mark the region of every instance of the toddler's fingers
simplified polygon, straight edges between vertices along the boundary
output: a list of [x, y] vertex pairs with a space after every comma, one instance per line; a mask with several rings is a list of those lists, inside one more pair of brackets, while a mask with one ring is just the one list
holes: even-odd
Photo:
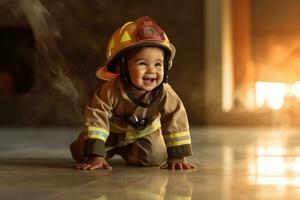
[[194, 165], [189, 163], [188, 164], [190, 168], [190, 169], [194, 169], [198, 168]]
[[87, 163], [80, 168], [86, 170], [91, 168], [92, 166], [92, 164]]
[[166, 163], [163, 164], [159, 167], [162, 169], [166, 169], [170, 166]]
[[79, 168], [81, 163], [77, 163], [73, 165], [74, 167], [78, 169]]
[[102, 168], [102, 165], [100, 164], [95, 164], [93, 165], [88, 169], [93, 170], [98, 168]]
[[82, 168], [86, 163], [77, 163], [76, 165], [75, 163], [75, 167], [78, 169]]
[[183, 169], [191, 169], [189, 165], [186, 163], [182, 163]]
[[173, 170], [175, 170], [175, 164], [173, 163], [171, 163], [170, 169]]
[[108, 163], [104, 163], [103, 166], [104, 169], [112, 169], [112, 168]]
[[183, 170], [182, 163], [176, 163], [175, 165], [176, 169], [181, 170]]

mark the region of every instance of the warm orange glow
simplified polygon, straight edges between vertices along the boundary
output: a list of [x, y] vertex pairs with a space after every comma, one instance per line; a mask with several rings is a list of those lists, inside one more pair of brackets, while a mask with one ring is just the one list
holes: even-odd
[[291, 92], [293, 96], [295, 96], [300, 102], [300, 81], [298, 81], [294, 83], [291, 87]]
[[281, 109], [285, 102], [286, 95], [287, 96], [294, 97], [298, 99], [300, 102], [300, 81], [298, 81], [292, 84], [283, 83], [279, 82], [261, 82], [261, 81], [256, 83], [256, 105], [257, 107], [261, 107], [266, 106], [272, 109], [277, 110]]
[[248, 178], [250, 182], [260, 185], [278, 185], [282, 186], [289, 185], [300, 186], [300, 180], [299, 176], [300, 170], [300, 157], [288, 156], [287, 151], [282, 145], [278, 144], [279, 145], [270, 146], [266, 147], [262, 146], [256, 148], [256, 154], [254, 158], [249, 164], [249, 172], [255, 176], [255, 177]]
[[256, 85], [256, 105], [259, 107], [266, 105], [270, 108], [275, 110], [279, 110], [283, 105], [284, 103], [284, 99], [288, 91], [288, 85], [284, 83], [270, 82], [257, 82]]

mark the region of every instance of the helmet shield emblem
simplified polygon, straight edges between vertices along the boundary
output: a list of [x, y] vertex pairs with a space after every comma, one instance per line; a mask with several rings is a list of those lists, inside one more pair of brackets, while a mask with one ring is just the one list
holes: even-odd
[[140, 22], [136, 30], [136, 34], [137, 38], [139, 41], [144, 40], [153, 40], [164, 41], [165, 39], [163, 30], [156, 24], [155, 23], [152, 19], [148, 17], [144, 17]]

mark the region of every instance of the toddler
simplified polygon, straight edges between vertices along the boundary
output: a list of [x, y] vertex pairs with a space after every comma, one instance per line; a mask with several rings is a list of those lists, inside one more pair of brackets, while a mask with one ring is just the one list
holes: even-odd
[[78, 137], [69, 147], [73, 157], [78, 163], [74, 166], [78, 169], [94, 169], [101, 168], [108, 169], [112, 168], [107, 160], [117, 153], [130, 164], [146, 166], [160, 165], [162, 169], [195, 169], [194, 165], [185, 160], [185, 157], [190, 156], [192, 152], [188, 121], [186, 112], [182, 102], [167, 82], [168, 72], [172, 65], [172, 60], [175, 54], [175, 48], [169, 41], [164, 31], [149, 17], [143, 17], [133, 22], [126, 23], [112, 35], [107, 48], [107, 62], [97, 70], [96, 76], [107, 81], [96, 92], [86, 108], [85, 115], [85, 127]]

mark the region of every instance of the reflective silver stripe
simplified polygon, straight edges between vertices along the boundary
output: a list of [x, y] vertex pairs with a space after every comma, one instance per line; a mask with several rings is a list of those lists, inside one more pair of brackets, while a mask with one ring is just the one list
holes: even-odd
[[172, 133], [168, 133], [170, 134], [163, 135], [165, 143], [167, 147], [178, 146], [186, 144], [191, 144], [191, 140], [189, 131], [183, 131], [185, 132]]
[[150, 123], [144, 130], [139, 131], [135, 129], [131, 126], [128, 126], [128, 129], [126, 135], [126, 140], [135, 140], [135, 139], [143, 137], [152, 133], [162, 127], [161, 126], [160, 120], [161, 119], [157, 118]]
[[85, 139], [99, 139], [105, 142], [107, 140], [109, 133], [110, 132], [105, 129], [98, 127], [87, 127], [87, 132], [85, 136]]

